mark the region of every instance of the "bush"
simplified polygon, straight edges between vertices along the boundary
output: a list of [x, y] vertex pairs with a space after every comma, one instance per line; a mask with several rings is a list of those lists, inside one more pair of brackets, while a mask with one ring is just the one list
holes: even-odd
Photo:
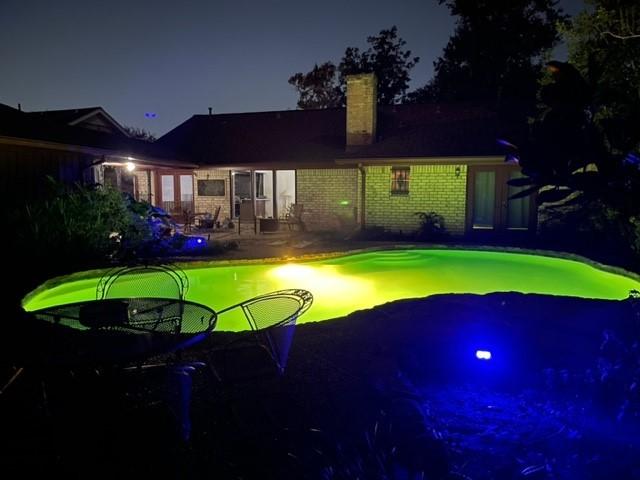
[[445, 226], [445, 221], [443, 216], [433, 211], [427, 213], [423, 212], [417, 212], [414, 214], [420, 218], [420, 225], [416, 234], [416, 239], [423, 241], [439, 241], [448, 237]]
[[540, 209], [539, 236], [544, 246], [571, 251], [593, 257], [605, 262], [619, 264], [632, 269], [640, 265], [640, 219], [636, 217], [628, 217], [618, 210], [599, 200], [591, 200], [581, 199], [572, 204]]
[[56, 274], [82, 267], [103, 263], [114, 255], [120, 247], [120, 240], [123, 232], [133, 233], [136, 229], [133, 218], [121, 193], [110, 188], [77, 185], [67, 186], [51, 181], [49, 193], [44, 200], [27, 204], [24, 211], [15, 212], [20, 221], [16, 221], [15, 247], [37, 261], [40, 266], [49, 266]]

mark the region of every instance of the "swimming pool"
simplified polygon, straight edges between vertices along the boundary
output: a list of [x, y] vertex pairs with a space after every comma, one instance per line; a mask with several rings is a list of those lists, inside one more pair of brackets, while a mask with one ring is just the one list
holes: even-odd
[[[399, 299], [424, 297], [435, 294], [460, 293], [484, 294], [495, 292], [516, 292], [615, 300], [628, 298], [630, 290], [640, 290], [640, 281], [629, 274], [610, 271], [579, 260], [529, 253], [481, 250], [405, 248], [331, 255], [314, 259], [266, 263], [253, 261], [237, 262], [213, 262], [181, 265], [189, 279], [188, 300], [204, 304], [216, 310], [274, 290], [297, 288], [309, 290], [314, 296], [313, 306], [298, 322], [303, 323], [337, 318], [359, 310], [366, 309]], [[24, 298], [23, 309], [30, 311], [57, 305], [94, 299], [98, 280], [104, 272], [94, 271], [49, 281]], [[247, 330], [246, 321], [238, 310], [219, 318], [216, 330], [234, 331]]]

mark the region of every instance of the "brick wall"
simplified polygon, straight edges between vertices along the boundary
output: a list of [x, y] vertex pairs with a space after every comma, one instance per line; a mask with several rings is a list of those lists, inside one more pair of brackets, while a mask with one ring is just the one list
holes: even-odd
[[[391, 166], [366, 166], [366, 214], [365, 219], [367, 227], [380, 226], [390, 230], [414, 231], [419, 227], [419, 218], [413, 213], [434, 211], [444, 217], [447, 231], [454, 235], [463, 235], [465, 228], [466, 185], [467, 171], [466, 165], [411, 165], [410, 170], [409, 195], [391, 195]], [[456, 177], [456, 168], [460, 168], [460, 175]]]
[[[195, 209], [196, 213], [201, 213], [208, 212], [213, 214], [218, 206], [222, 207], [218, 218], [220, 221], [231, 217], [230, 206], [230, 196], [231, 192], [230, 179], [230, 175], [228, 170], [216, 169], [200, 169], [194, 171], [194, 193]], [[213, 180], [225, 180], [225, 196], [198, 196], [197, 180]]]
[[297, 202], [304, 205], [303, 220], [308, 230], [333, 230], [355, 228], [358, 221], [357, 213], [358, 209], [358, 197], [360, 189], [359, 172], [356, 168], [346, 168], [342, 169], [305, 169], [297, 170], [296, 188], [297, 194]]
[[153, 204], [155, 204], [155, 189], [154, 180], [155, 182], [154, 172], [145, 170], [135, 170], [134, 172], [136, 189], [137, 199], [143, 201], [148, 201]]

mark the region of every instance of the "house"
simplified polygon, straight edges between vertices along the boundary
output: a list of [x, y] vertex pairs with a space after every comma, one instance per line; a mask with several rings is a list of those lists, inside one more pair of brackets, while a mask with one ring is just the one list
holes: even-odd
[[179, 180], [190, 173], [188, 169], [161, 173], [155, 200], [161, 203], [181, 196], [183, 187], [194, 192], [195, 211], [212, 211], [220, 205], [222, 217], [237, 218], [242, 202], [252, 202], [257, 217], [280, 218], [292, 203], [304, 204], [304, 222], [309, 230], [380, 227], [390, 230], [412, 231], [419, 227], [419, 219], [414, 213], [433, 211], [444, 216], [447, 230], [455, 236], [474, 236], [525, 233], [535, 227], [535, 207], [529, 198], [506, 201], [517, 189], [506, 184], [507, 180], [521, 175], [518, 166], [506, 163], [497, 138], [514, 138], [522, 134], [517, 125], [485, 105], [473, 104], [392, 105], [378, 106], [376, 100], [376, 77], [372, 74], [361, 74], [347, 78], [347, 108], [208, 115], [195, 115], [159, 139], [155, 144], [167, 150], [174, 159], [200, 165], [193, 171], [195, 188]]
[[177, 168], [196, 168], [195, 164], [177, 162], [165, 154], [163, 150], [150, 143], [130, 138], [122, 127], [100, 107], [40, 112], [24, 112], [0, 103], [0, 187], [5, 194], [5, 209], [20, 206], [41, 196], [48, 176], [66, 183], [80, 182], [112, 185], [141, 199], [153, 201], [153, 194], [156, 189], [155, 181], [157, 172]]

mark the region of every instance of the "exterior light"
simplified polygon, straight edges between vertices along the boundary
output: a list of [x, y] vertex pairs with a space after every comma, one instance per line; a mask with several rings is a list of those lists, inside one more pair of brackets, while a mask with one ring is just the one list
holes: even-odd
[[480, 360], [484, 360], [489, 361], [492, 357], [492, 355], [490, 351], [481, 350], [477, 350], [475, 354], [476, 358]]
[[126, 165], [126, 169], [128, 172], [132, 172], [136, 167], [134, 163], [132, 162], [127, 162]]
[[351, 203], [347, 200], [343, 200], [338, 203], [341, 205], [346, 206], [350, 204]]
[[461, 167], [459, 166], [458, 165], [455, 169], [455, 175], [456, 177], [460, 177], [461, 173]]

